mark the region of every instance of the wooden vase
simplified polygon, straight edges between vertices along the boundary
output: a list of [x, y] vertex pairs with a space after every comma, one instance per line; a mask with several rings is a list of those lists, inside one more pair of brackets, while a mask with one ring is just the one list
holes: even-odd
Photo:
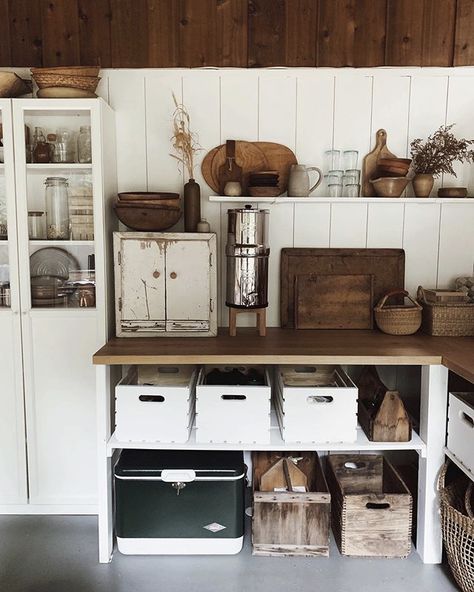
[[429, 197], [434, 184], [434, 179], [432, 174], [416, 174], [412, 180], [412, 184], [414, 191], [416, 197]]
[[197, 232], [197, 226], [201, 218], [200, 201], [200, 186], [192, 177], [184, 186], [183, 207], [184, 205], [184, 222], [185, 232]]

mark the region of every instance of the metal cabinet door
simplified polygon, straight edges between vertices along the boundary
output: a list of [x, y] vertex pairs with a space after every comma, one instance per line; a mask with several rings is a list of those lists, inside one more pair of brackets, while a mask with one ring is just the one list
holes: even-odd
[[166, 283], [167, 331], [209, 331], [210, 325], [211, 290], [210, 283], [210, 258], [211, 254], [209, 241], [205, 239], [193, 240], [170, 241], [167, 246], [166, 263]]
[[121, 323], [121, 330], [124, 334], [138, 330], [154, 332], [165, 329], [166, 314], [165, 297], [165, 260], [166, 242], [160, 239], [138, 238], [122, 238], [119, 251], [120, 285], [121, 300], [119, 304]]

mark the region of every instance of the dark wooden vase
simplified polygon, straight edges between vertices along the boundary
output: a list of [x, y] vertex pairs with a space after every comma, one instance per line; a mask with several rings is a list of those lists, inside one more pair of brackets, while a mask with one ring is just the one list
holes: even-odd
[[200, 186], [192, 177], [184, 186], [183, 207], [184, 205], [184, 226], [186, 232], [197, 232], [197, 226], [201, 218], [200, 197]]

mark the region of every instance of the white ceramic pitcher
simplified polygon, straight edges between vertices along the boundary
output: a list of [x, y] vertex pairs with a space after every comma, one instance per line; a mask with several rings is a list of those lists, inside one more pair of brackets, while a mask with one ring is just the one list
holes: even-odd
[[[306, 197], [316, 189], [323, 180], [323, 175], [321, 171], [318, 167], [308, 167], [305, 165], [297, 164], [291, 166], [288, 185], [288, 197]], [[316, 171], [319, 176], [318, 181], [310, 188], [309, 171]]]

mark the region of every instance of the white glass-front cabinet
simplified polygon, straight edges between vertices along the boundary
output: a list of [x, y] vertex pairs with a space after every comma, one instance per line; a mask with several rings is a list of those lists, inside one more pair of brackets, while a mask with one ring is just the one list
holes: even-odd
[[[17, 99], [10, 102], [13, 119], [14, 163], [5, 167], [9, 198], [16, 210], [16, 224], [8, 222], [9, 236], [12, 225], [10, 255], [13, 341], [21, 339], [21, 356], [15, 355], [14, 360], [22, 359], [24, 367], [15, 369], [16, 392], [9, 386], [10, 397], [17, 405], [16, 447], [23, 458], [16, 484], [17, 498], [9, 497], [0, 490], [0, 508], [7, 512], [9, 503], [28, 503], [25, 511], [46, 512], [94, 513], [97, 502], [95, 373], [92, 363], [92, 353], [110, 336], [109, 303], [112, 299], [111, 236], [115, 223], [111, 202], [116, 193], [114, 113], [102, 99]], [[0, 468], [12, 452], [11, 444], [0, 449]], [[15, 178], [8, 182], [10, 166]]]

